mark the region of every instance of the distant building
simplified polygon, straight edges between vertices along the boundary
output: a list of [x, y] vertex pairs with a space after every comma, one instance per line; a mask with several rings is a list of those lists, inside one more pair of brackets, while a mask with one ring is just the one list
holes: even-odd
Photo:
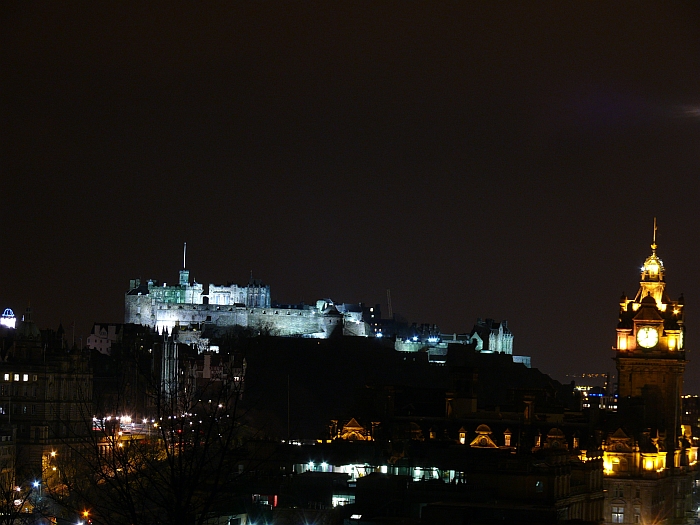
[[103, 354], [109, 355], [113, 344], [121, 341], [123, 324], [105, 323], [94, 323], [91, 333], [88, 337], [86, 345], [88, 349], [94, 349]]
[[574, 389], [581, 394], [581, 408], [586, 409], [593, 407], [602, 410], [613, 412], [617, 412], [618, 397], [609, 373], [585, 373], [580, 375], [572, 375], [566, 376], [578, 379], [578, 383]]
[[681, 424], [691, 429], [691, 435], [700, 436], [700, 396], [696, 395], [684, 395], [682, 398], [682, 407]]
[[15, 328], [16, 324], [16, 319], [14, 314], [12, 310], [8, 308], [5, 309], [0, 317], [0, 325], [10, 328]]
[[476, 350], [480, 352], [499, 352], [509, 354], [513, 354], [513, 335], [508, 328], [507, 321], [497, 322], [492, 319], [484, 320], [479, 317], [470, 334], [470, 340], [476, 344]]
[[527, 356], [519, 356], [513, 355], [513, 334], [509, 329], [506, 321], [498, 322], [492, 319], [485, 320], [478, 318], [476, 323], [469, 333], [461, 334], [455, 333], [451, 334], [441, 333], [437, 325], [425, 324], [419, 325], [413, 324], [405, 337], [397, 337], [395, 343], [395, 350], [403, 352], [427, 352], [430, 361], [436, 364], [444, 364], [448, 351], [449, 345], [467, 345], [480, 353], [500, 353], [512, 356], [513, 362], [522, 364], [529, 368], [531, 367], [531, 358]]

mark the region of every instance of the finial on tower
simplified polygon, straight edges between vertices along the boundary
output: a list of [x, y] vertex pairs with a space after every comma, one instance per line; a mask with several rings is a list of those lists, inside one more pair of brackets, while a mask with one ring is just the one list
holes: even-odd
[[183, 258], [183, 269], [186, 269], [186, 247], [187, 243], [185, 242], [184, 241]]
[[[656, 236], [657, 228], [656, 217], [654, 217], [653, 239], [651, 244], [652, 253], [645, 261], [642, 267], [642, 281], [651, 282], [656, 282], [663, 281], [664, 277], [664, 268], [663, 263], [656, 253], [657, 246], [656, 241]], [[653, 294], [656, 298], [658, 303], [661, 299], [661, 296], [656, 297], [658, 295], [655, 291]]]

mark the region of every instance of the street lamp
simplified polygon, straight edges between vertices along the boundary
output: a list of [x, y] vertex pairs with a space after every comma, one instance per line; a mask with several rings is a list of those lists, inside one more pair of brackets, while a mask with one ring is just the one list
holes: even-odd
[[41, 485], [41, 481], [34, 481], [33, 484], [34, 488], [38, 488], [39, 490], [39, 499], [41, 499], [42, 495]]

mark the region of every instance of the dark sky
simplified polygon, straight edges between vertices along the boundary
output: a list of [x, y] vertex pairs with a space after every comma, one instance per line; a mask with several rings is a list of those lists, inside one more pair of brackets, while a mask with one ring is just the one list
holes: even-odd
[[129, 278], [140, 277], [175, 283], [182, 261], [182, 242], [188, 242], [188, 266], [198, 283], [246, 282], [251, 272], [271, 285], [274, 300], [309, 303], [326, 296], [340, 302], [386, 303], [386, 289], [391, 289], [394, 310], [411, 321], [436, 323], [445, 331], [468, 331], [477, 317], [507, 319], [515, 335], [515, 353], [532, 355], [533, 365], [561, 380], [569, 373], [611, 371], [619, 295], [637, 292], [640, 266], [649, 254], [654, 216], [658, 217], [658, 252], [666, 265], [669, 296], [686, 295], [690, 360], [686, 391], [700, 394], [700, 249], [698, 243], [700, 176], [700, 8], [696, 2], [555, 2], [443, 3], [415, 2], [296, 3], [259, 2], [212, 7], [197, 3], [136, 4], [4, 2], [0, 8], [0, 208], [3, 218], [0, 305], [21, 312], [30, 301], [40, 327], [76, 324], [76, 333], [87, 335], [93, 321], [121, 323]]

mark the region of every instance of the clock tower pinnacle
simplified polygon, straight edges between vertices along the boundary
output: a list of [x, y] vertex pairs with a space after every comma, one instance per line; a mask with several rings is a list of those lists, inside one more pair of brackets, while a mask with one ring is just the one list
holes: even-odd
[[653, 240], [651, 245], [652, 253], [645, 261], [641, 269], [641, 273], [640, 288], [635, 300], [639, 301], [648, 295], [652, 296], [656, 301], [658, 305], [663, 305], [665, 284], [665, 269], [663, 263], [656, 253], [657, 246], [656, 241], [656, 231], [657, 229], [655, 217], [654, 221]]

